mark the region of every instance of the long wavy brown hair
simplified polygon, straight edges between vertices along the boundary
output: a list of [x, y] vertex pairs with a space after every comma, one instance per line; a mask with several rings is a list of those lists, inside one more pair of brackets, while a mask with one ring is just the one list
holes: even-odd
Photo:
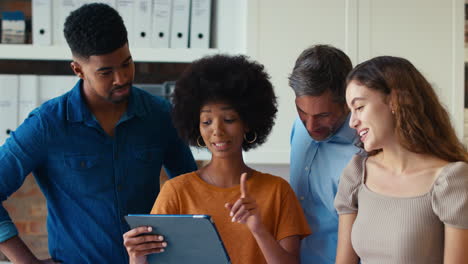
[[[390, 96], [389, 103], [393, 106], [397, 137], [401, 145], [412, 152], [432, 155], [451, 162], [458, 161], [468, 161], [468, 153], [458, 138], [450, 122], [450, 118], [447, 112], [440, 102], [433, 88], [421, 73], [407, 60], [403, 58], [388, 56], [379, 56], [364, 62], [356, 66], [349, 74], [347, 78], [347, 84], [352, 81], [356, 81], [362, 85]], [[376, 152], [370, 152], [370, 156]]]

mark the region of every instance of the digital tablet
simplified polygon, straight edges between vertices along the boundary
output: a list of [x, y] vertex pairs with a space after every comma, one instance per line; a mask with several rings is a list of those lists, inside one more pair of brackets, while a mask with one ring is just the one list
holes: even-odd
[[193, 263], [214, 264], [227, 264], [231, 263], [230, 259], [217, 230], [210, 216], [206, 215], [127, 215], [125, 218], [131, 229], [142, 226], [151, 226], [152, 230], [151, 234], [156, 234], [164, 236], [164, 240], [168, 243], [165, 252], [148, 255], [148, 264], [165, 264], [184, 263], [189, 264]]

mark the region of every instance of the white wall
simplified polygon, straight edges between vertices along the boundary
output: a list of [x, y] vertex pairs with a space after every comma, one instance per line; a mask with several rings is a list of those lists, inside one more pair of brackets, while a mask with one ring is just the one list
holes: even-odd
[[250, 167], [258, 171], [271, 174], [277, 176], [279, 176], [283, 178], [289, 182], [290, 179], [289, 166], [288, 164], [246, 164]]
[[345, 6], [343, 0], [296, 0], [292, 1], [272, 0], [257, 0], [257, 5], [250, 14], [252, 18], [249, 24], [253, 26], [249, 29], [250, 35], [255, 35], [255, 39], [249, 38], [247, 54], [264, 65], [269, 73], [277, 95], [279, 107], [275, 126], [267, 142], [257, 149], [245, 153], [246, 162], [285, 164], [289, 164], [289, 138], [291, 126], [297, 114], [294, 102], [294, 93], [288, 85], [288, 77], [294, 65], [296, 59], [302, 51], [313, 44], [330, 44], [345, 50]]

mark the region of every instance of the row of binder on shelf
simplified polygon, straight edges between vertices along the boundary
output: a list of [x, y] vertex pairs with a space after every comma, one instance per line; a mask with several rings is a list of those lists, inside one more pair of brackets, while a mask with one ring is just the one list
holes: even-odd
[[12, 131], [27, 118], [30, 112], [44, 102], [60, 95], [71, 89], [78, 81], [78, 77], [74, 76], [23, 75], [18, 75], [0, 74], [0, 85], [0, 145], [2, 145], [10, 133]]
[[32, 30], [33, 44], [40, 45], [66, 45], [63, 33], [63, 25], [67, 16], [74, 10], [86, 3], [97, 2], [105, 3], [115, 8], [121, 14], [127, 29], [130, 46], [145, 48], [200, 48], [205, 49], [209, 48], [210, 42], [211, 10], [211, 0], [32, 0]]
[[[41, 75], [24, 75], [0, 74], [0, 107], [0, 147], [9, 135], [11, 131], [15, 130], [28, 116], [30, 112], [43, 103], [48, 100], [59, 96], [71, 90], [79, 79], [75, 76]], [[161, 84], [136, 84], [134, 85], [154, 95], [160, 96], [168, 99], [173, 90], [175, 85], [175, 81], [169, 81]]]

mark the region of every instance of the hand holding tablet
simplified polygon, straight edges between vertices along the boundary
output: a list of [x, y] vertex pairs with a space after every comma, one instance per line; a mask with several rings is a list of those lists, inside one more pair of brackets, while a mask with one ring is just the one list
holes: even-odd
[[137, 262], [131, 264], [145, 263], [146, 259], [146, 255], [157, 253], [164, 252], [164, 248], [167, 246], [167, 242], [163, 241], [164, 237], [160, 235], [149, 235], [152, 231], [152, 226], [141, 226], [136, 228], [132, 229], [124, 234], [124, 244], [127, 249], [130, 258], [135, 260]]
[[124, 218], [132, 229], [124, 234], [124, 243], [131, 258], [132, 264], [143, 263], [154, 264], [187, 263], [222, 264], [227, 264], [231, 263], [222, 241], [210, 216], [206, 215], [129, 215]]

